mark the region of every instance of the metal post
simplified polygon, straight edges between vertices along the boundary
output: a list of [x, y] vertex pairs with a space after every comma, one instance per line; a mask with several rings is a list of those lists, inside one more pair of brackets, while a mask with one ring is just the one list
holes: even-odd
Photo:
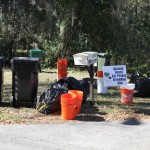
[[88, 69], [88, 70], [90, 77], [90, 104], [93, 105], [94, 101], [94, 97], [93, 86], [93, 82], [94, 72], [94, 68], [93, 64], [91, 64]]

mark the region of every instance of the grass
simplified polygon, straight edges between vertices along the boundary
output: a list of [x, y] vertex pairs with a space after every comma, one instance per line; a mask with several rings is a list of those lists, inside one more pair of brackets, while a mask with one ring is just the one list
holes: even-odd
[[[97, 94], [97, 89], [94, 89], [94, 105], [91, 105], [89, 97], [88, 97], [87, 101], [83, 104], [82, 105], [80, 114], [76, 116], [75, 120], [84, 121], [107, 121], [116, 120], [137, 119], [150, 119], [150, 98], [133, 98], [134, 103], [130, 105], [125, 105], [121, 103], [120, 99], [121, 99], [119, 87], [113, 88], [112, 87], [108, 89], [108, 93], [106, 94]], [[28, 108], [24, 107], [16, 108], [10, 107], [9, 103], [11, 94], [12, 72], [8, 69], [4, 71], [4, 79], [3, 98], [3, 102], [1, 107], [0, 108], [0, 124], [28, 124], [35, 123], [33, 124], [42, 123], [46, 123], [55, 122], [60, 123], [64, 122], [61, 118], [61, 113], [59, 112], [47, 115], [39, 113], [33, 108]], [[38, 95], [46, 89], [48, 88], [50, 83], [56, 81], [57, 79], [57, 74], [56, 69], [46, 69], [39, 73], [39, 86]], [[68, 74], [68, 76], [72, 76], [79, 80], [83, 78], [89, 78], [89, 74], [86, 70], [82, 71], [78, 71], [71, 69], [69, 69]]]
[[0, 112], [0, 123], [8, 124], [17, 123], [21, 122], [22, 121], [22, 117], [21, 116], [14, 113], [11, 113], [7, 111], [6, 112], [2, 111], [4, 112]]
[[[109, 93], [105, 94], [97, 94], [95, 90], [95, 95], [95, 111], [94, 115], [95, 114], [104, 120], [110, 121], [111, 120], [124, 120], [133, 118], [134, 119], [150, 119], [150, 98], [140, 98], [134, 97], [133, 99], [134, 103], [129, 105], [122, 104], [121, 101], [121, 97], [120, 92], [118, 88], [114, 89], [115, 88], [109, 88]], [[93, 110], [92, 109], [90, 113], [92, 113]], [[86, 113], [86, 108], [85, 111]], [[83, 112], [84, 114], [84, 109]]]

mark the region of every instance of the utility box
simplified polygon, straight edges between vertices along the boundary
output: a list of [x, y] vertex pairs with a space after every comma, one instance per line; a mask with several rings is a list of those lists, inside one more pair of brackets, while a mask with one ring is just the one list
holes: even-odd
[[84, 52], [78, 53], [73, 55], [74, 59], [74, 64], [76, 65], [80, 65], [89, 66], [95, 63], [97, 63], [97, 58], [98, 52], [90, 51], [86, 51], [88, 52]]
[[103, 66], [109, 66], [110, 65], [110, 61], [111, 57], [108, 53], [99, 53], [98, 56], [98, 63], [97, 61], [98, 65], [97, 63], [98, 67], [98, 71], [101, 71]]

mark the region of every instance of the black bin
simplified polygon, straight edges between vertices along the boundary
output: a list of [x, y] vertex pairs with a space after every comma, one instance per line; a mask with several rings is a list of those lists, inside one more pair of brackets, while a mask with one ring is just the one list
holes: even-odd
[[3, 56], [0, 56], [0, 103], [2, 103], [2, 93], [3, 91], [2, 92], [3, 84], [3, 72], [4, 64], [4, 60]]
[[11, 105], [15, 107], [18, 106], [29, 106], [33, 107], [36, 101], [37, 94], [38, 90], [38, 81], [39, 63], [39, 58], [18, 57], [13, 57], [11, 61], [12, 77], [12, 94]]

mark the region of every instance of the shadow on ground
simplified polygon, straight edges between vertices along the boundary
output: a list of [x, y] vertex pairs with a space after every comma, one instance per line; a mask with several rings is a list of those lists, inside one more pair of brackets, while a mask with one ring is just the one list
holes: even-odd
[[130, 119], [123, 121], [122, 124], [127, 125], [132, 125], [130, 126], [134, 125], [132, 126], [137, 125], [141, 125], [143, 123], [139, 121], [141, 120], [139, 120], [135, 118], [130, 118]]
[[0, 107], [10, 107], [10, 102], [1, 102], [0, 105]]
[[105, 121], [105, 119], [99, 115], [105, 115], [108, 113], [102, 112], [101, 113], [96, 105], [91, 105], [90, 102], [86, 102], [83, 106], [82, 104], [82, 108], [80, 114], [77, 115], [75, 119], [75, 120], [84, 121], [95, 121], [93, 122]]
[[82, 121], [88, 121], [97, 122], [104, 121], [106, 120], [102, 117], [93, 115], [85, 114], [84, 115], [82, 114], [78, 116], [76, 116], [75, 120]]
[[115, 109], [113, 108], [120, 109], [126, 111], [134, 112], [136, 114], [143, 114], [149, 116], [150, 114], [150, 102], [145, 100], [146, 101], [142, 100], [143, 102], [136, 101], [132, 104], [130, 104], [126, 105], [121, 103], [120, 100], [108, 101], [110, 100], [102, 100], [96, 103], [99, 105], [97, 106], [109, 108]]

